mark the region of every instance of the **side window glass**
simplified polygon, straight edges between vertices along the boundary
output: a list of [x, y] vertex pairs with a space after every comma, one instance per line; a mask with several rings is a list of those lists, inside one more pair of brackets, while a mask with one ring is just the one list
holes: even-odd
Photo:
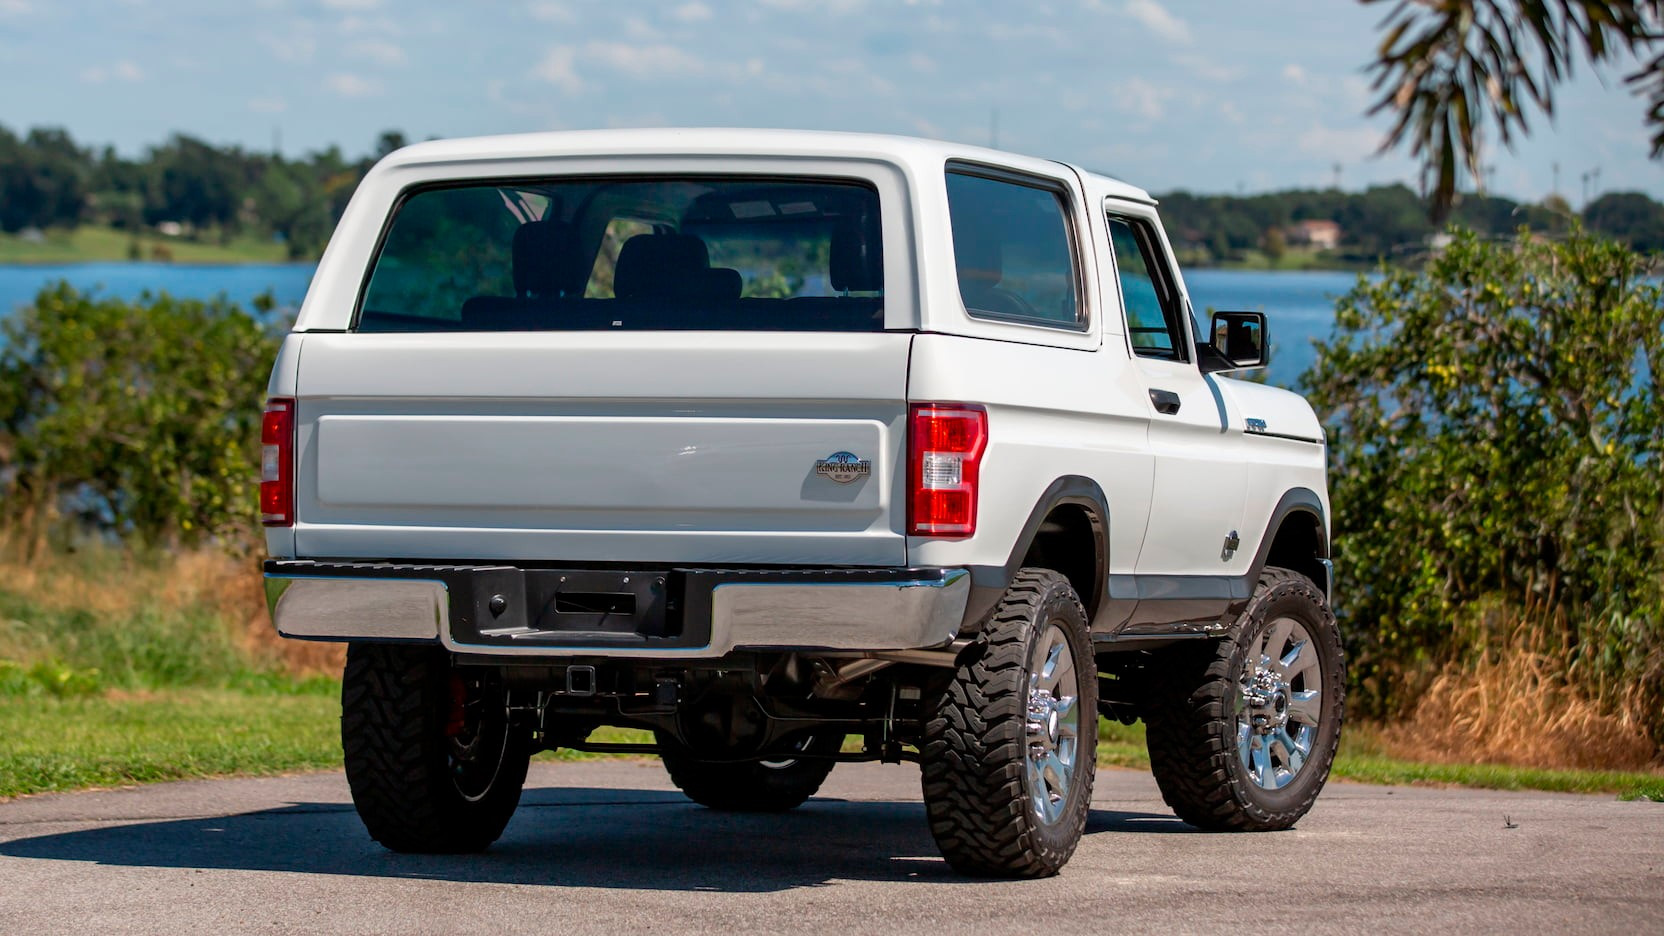
[[965, 307], [973, 314], [1076, 327], [1081, 320], [1074, 260], [1064, 203], [1059, 194], [1047, 189], [950, 171], [946, 180], [958, 282]]
[[1176, 292], [1158, 251], [1153, 233], [1145, 223], [1110, 216], [1108, 223], [1132, 347], [1141, 356], [1180, 361], [1187, 359], [1183, 327]]

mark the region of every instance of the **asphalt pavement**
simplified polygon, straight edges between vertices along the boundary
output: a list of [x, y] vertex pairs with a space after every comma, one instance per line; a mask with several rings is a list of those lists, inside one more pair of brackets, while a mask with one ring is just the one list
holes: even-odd
[[1171, 817], [1146, 773], [1100, 770], [1089, 827], [1077, 855], [1060, 876], [1038, 882], [990, 882], [959, 878], [939, 859], [924, 821], [915, 766], [840, 765], [818, 797], [790, 815], [726, 815], [695, 807], [676, 793], [655, 761], [535, 764], [520, 809], [501, 841], [483, 856], [401, 856], [384, 851], [365, 836], [340, 773], [164, 784], [125, 790], [32, 797], [0, 804], [0, 933], [477, 933], [604, 934], [835, 932], [840, 934], [1181, 932], [1266, 934], [1280, 932], [1664, 933], [1664, 804], [1618, 801], [1610, 797], [1331, 784], [1298, 829], [1271, 835], [1197, 833]]

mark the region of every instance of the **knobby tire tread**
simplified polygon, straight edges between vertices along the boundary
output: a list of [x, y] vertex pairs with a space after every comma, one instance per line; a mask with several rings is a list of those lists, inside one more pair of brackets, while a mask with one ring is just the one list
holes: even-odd
[[[1048, 569], [1020, 569], [983, 629], [981, 657], [962, 667], [928, 714], [921, 751], [922, 788], [930, 828], [944, 857], [959, 871], [978, 876], [1033, 878], [1055, 874], [1072, 854], [1086, 823], [1094, 770], [1084, 770], [1076, 808], [1062, 820], [1061, 843], [1045, 841], [1031, 821], [1031, 803], [1025, 787], [1027, 684], [1025, 677], [1033, 631], [1047, 620], [1047, 606], [1066, 601], [1085, 634], [1085, 612], [1065, 577]], [[1095, 755], [1096, 701], [1085, 697], [1078, 758], [1090, 759]], [[1082, 692], [1089, 693], [1097, 683], [1088, 639], [1086, 653], [1073, 652]]]
[[1256, 800], [1250, 781], [1233, 768], [1236, 752], [1236, 723], [1231, 711], [1232, 695], [1239, 690], [1231, 673], [1243, 633], [1255, 633], [1270, 603], [1290, 593], [1298, 594], [1316, 608], [1316, 623], [1324, 636], [1313, 633], [1313, 640], [1332, 639], [1333, 666], [1326, 665], [1323, 675], [1326, 705], [1333, 698], [1337, 737], [1342, 703], [1344, 658], [1333, 617], [1323, 594], [1309, 578], [1291, 570], [1268, 566], [1263, 570], [1249, 604], [1238, 624], [1223, 638], [1203, 646], [1174, 648], [1166, 669], [1152, 688], [1152, 703], [1145, 709], [1146, 740], [1152, 771], [1165, 802], [1181, 820], [1202, 830], [1231, 832], [1274, 831], [1290, 828], [1309, 810], [1323, 786], [1334, 761], [1335, 745], [1320, 745], [1316, 763], [1308, 760], [1299, 780], [1306, 788], [1297, 801], [1272, 810]]

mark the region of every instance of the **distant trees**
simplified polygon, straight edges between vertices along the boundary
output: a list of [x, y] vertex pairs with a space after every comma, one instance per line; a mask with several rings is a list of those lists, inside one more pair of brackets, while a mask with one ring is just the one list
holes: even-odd
[[[1197, 262], [1221, 262], [1257, 248], [1269, 253], [1274, 244], [1268, 234], [1306, 220], [1333, 220], [1343, 229], [1339, 256], [1363, 264], [1423, 251], [1429, 238], [1443, 229], [1429, 219], [1427, 203], [1406, 186], [1397, 183], [1351, 194], [1334, 189], [1285, 191], [1248, 196], [1200, 195], [1180, 191], [1159, 196], [1169, 236]], [[1480, 195], [1466, 197], [1453, 208], [1450, 221], [1486, 236], [1511, 238], [1521, 225], [1556, 235], [1566, 232], [1575, 216], [1564, 203], [1539, 205]], [[1581, 218], [1586, 229], [1645, 252], [1664, 250], [1664, 207], [1642, 193], [1607, 194], [1589, 205]]]
[[44, 228], [49, 225], [79, 223], [85, 210], [90, 170], [88, 155], [76, 147], [65, 131], [38, 127], [22, 139], [0, 126], [0, 229], [15, 231], [28, 227]]
[[1624, 241], [1640, 251], [1664, 251], [1664, 206], [1641, 193], [1635, 192], [1615, 192], [1605, 194], [1593, 201], [1584, 211], [1585, 222], [1592, 228]]
[[378, 158], [406, 144], [404, 135], [394, 130], [378, 136], [373, 154], [349, 161], [334, 147], [296, 159], [215, 145], [180, 133], [136, 158], [126, 158], [108, 146], [100, 150], [79, 147], [62, 128], [35, 128], [22, 137], [0, 126], [0, 229], [11, 234], [26, 228], [72, 228], [83, 223], [99, 223], [134, 232], [166, 222], [179, 222], [195, 237], [218, 236], [222, 238], [248, 231], [282, 238], [293, 258], [314, 257], [324, 244], [359, 181]]

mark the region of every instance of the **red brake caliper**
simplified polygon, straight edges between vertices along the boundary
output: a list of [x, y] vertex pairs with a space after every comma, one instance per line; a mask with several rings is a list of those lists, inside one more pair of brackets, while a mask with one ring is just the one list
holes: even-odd
[[467, 688], [460, 675], [452, 674], [449, 681], [450, 699], [450, 705], [445, 728], [445, 736], [454, 738], [462, 734], [465, 726], [465, 706], [467, 699]]

